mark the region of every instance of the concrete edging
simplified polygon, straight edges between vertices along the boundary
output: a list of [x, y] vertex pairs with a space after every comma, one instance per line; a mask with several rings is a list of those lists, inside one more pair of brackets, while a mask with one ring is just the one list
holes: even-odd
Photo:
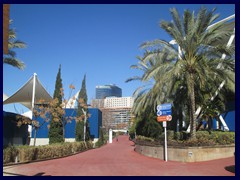
[[[195, 162], [206, 161], [224, 158], [233, 157], [235, 152], [235, 145], [230, 145], [228, 146], [225, 145], [221, 146], [201, 147], [168, 147], [167, 153], [168, 155], [168, 160], [172, 161], [189, 162]], [[152, 146], [142, 145], [136, 144], [134, 150], [137, 152], [146, 156], [157, 158], [164, 160], [164, 147], [162, 146]]]

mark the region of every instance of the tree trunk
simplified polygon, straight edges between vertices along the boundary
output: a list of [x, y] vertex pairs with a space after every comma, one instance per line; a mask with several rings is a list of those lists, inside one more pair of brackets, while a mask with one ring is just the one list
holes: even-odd
[[192, 139], [196, 139], [196, 123], [195, 106], [195, 100], [194, 83], [194, 77], [192, 73], [190, 73], [189, 76], [189, 94], [190, 98], [189, 96], [190, 102], [190, 121], [191, 125], [190, 132], [190, 138]]

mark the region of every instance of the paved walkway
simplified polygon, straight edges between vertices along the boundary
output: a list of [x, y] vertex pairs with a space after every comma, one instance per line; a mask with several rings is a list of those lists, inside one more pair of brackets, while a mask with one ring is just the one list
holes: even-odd
[[234, 157], [204, 162], [190, 163], [186, 163], [171, 161], [166, 162], [162, 160], [143, 156], [135, 152], [133, 142], [129, 141], [127, 136], [119, 136], [119, 141], [113, 140], [113, 144], [108, 144], [100, 148], [91, 150], [64, 158], [25, 164], [4, 167], [3, 172], [4, 176], [9, 176], [13, 175], [22, 176], [20, 175], [29, 176], [235, 176], [235, 174], [227, 170], [235, 166], [235, 159]]

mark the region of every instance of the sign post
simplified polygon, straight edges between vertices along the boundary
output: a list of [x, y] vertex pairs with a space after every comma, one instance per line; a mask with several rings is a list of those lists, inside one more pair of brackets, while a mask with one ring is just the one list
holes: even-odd
[[109, 143], [112, 143], [112, 129], [109, 129]]
[[165, 136], [165, 143], [164, 148], [165, 158], [166, 163], [167, 161], [167, 132], [166, 128], [167, 126], [167, 122], [165, 121], [163, 121], [164, 132]]
[[171, 112], [172, 114], [171, 109], [172, 106], [169, 102], [168, 104], [164, 104], [160, 105], [157, 106], [157, 121], [159, 122], [163, 122], [164, 131], [165, 137], [165, 149], [164, 147], [165, 161], [167, 162], [167, 135], [167, 128], [166, 130], [167, 125], [167, 121], [171, 121], [172, 119]]

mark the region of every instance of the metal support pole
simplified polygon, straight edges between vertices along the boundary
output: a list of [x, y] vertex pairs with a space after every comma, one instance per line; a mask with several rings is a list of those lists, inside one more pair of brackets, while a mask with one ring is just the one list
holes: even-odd
[[165, 160], [167, 163], [167, 158], [168, 160], [167, 155], [167, 128], [166, 130], [167, 122], [165, 121], [163, 121], [163, 124], [165, 136], [165, 148], [164, 146], [165, 150], [164, 149], [165, 153]]
[[[32, 120], [34, 115], [34, 114], [33, 110], [34, 111], [35, 97], [35, 93], [36, 79], [37, 74], [35, 73], [34, 72], [33, 79], [33, 83], [32, 98], [32, 102], [31, 106], [33, 107], [31, 107], [32, 113]], [[34, 138], [34, 147], [36, 144], [36, 139], [37, 129], [36, 128], [38, 127], [35, 127]]]
[[112, 129], [109, 129], [109, 143], [112, 143]]
[[36, 78], [37, 74], [35, 73], [34, 72], [33, 79], [33, 84], [32, 97], [32, 108], [31, 106], [32, 110], [32, 115], [33, 113], [35, 100], [35, 90], [36, 82]]

